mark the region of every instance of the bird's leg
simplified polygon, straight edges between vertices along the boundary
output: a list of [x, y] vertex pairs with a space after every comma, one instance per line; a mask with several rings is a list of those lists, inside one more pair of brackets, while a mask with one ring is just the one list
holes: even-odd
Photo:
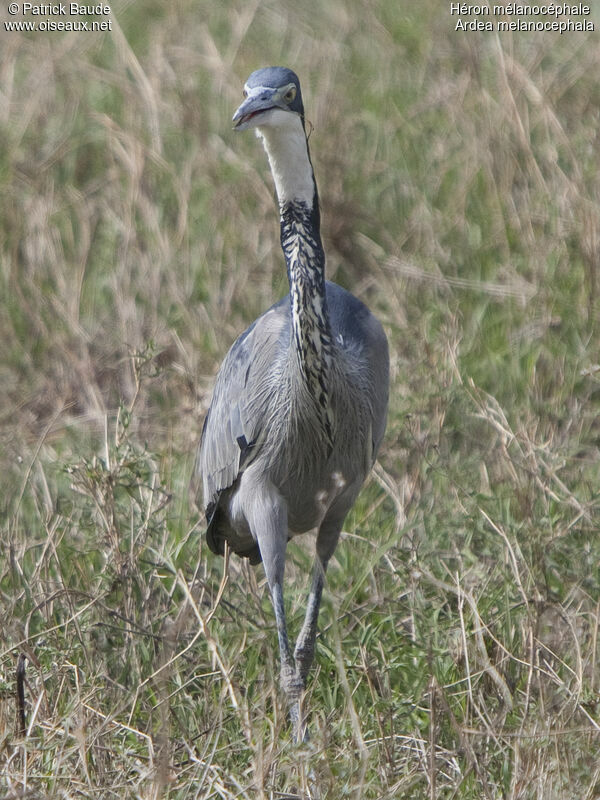
[[303, 625], [297, 639], [294, 654], [297, 673], [305, 687], [308, 675], [314, 656], [314, 650], [317, 631], [317, 624], [324, 582], [324, 577], [326, 566], [317, 557], [313, 568], [311, 589], [309, 595]]
[[276, 582], [270, 592], [275, 613], [279, 644], [281, 670], [280, 675], [281, 686], [288, 702], [290, 718], [296, 739], [300, 742], [303, 737], [301, 733], [301, 724], [300, 701], [304, 686], [303, 682], [297, 673], [288, 638], [284, 606], [282, 583]]
[[297, 674], [293, 655], [289, 644], [284, 605], [283, 586], [287, 537], [287, 509], [277, 494], [271, 494], [265, 504], [256, 502], [254, 506], [253, 524], [261, 554], [275, 614], [280, 654], [281, 686], [288, 702], [292, 724], [298, 737], [300, 714], [300, 699], [304, 687], [301, 679]]
[[337, 545], [342, 524], [328, 525], [324, 521], [319, 530], [316, 546], [316, 557], [313, 569], [311, 588], [308, 599], [304, 622], [296, 643], [294, 654], [297, 674], [305, 686], [314, 655], [318, 619], [326, 570], [330, 559]]

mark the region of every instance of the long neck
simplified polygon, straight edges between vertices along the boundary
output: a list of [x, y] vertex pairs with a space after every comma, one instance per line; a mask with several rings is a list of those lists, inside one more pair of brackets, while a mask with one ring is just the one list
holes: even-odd
[[264, 128], [261, 132], [274, 178], [280, 206], [281, 243], [286, 262], [290, 289], [291, 314], [295, 355], [294, 361], [308, 390], [316, 402], [324, 432], [331, 439], [331, 410], [328, 393], [329, 377], [334, 349], [327, 307], [325, 287], [325, 257], [320, 235], [320, 219], [317, 190], [305, 135], [300, 118], [292, 118], [293, 125], [285, 128]]

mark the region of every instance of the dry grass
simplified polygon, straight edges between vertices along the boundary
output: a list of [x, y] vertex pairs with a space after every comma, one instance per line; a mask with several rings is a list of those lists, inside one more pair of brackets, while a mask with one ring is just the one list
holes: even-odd
[[[597, 162], [600, 54], [593, 37], [455, 34], [444, 3], [249, 4], [160, 2], [114, 4], [118, 24], [110, 36], [3, 35], [0, 57], [0, 466], [2, 471], [0, 593], [0, 765], [5, 798], [282, 798], [286, 797], [559, 800], [600, 797], [598, 643], [600, 621], [598, 279], [600, 212]], [[392, 347], [393, 385], [388, 433], [375, 474], [350, 516], [329, 577], [315, 669], [310, 685], [311, 743], [293, 746], [276, 684], [278, 669], [272, 615], [261, 570], [211, 557], [202, 542], [202, 523], [187, 496], [196, 445], [216, 366], [237, 333], [286, 290], [270, 176], [255, 140], [231, 133], [228, 123], [248, 71], [264, 63], [289, 63], [302, 78], [322, 201], [329, 275], [365, 299], [384, 321]], [[290, 545], [288, 601], [293, 630], [301, 619], [311, 542]], [[18, 666], [25, 665], [22, 707], [17, 700]]]

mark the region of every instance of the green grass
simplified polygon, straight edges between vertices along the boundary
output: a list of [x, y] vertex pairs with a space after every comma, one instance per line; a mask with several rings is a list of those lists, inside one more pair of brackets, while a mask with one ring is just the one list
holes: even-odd
[[[9, 798], [255, 798], [320, 797], [546, 800], [599, 797], [600, 443], [599, 293], [600, 215], [597, 149], [600, 56], [594, 35], [456, 34], [445, 2], [199, 3], [116, 3], [113, 35], [4, 34], [0, 58], [0, 537], [0, 795]], [[391, 341], [392, 374], [389, 425], [375, 473], [350, 514], [328, 576], [315, 665], [307, 694], [312, 741], [300, 748], [293, 745], [277, 683], [276, 633], [262, 569], [211, 556], [202, 538], [203, 520], [189, 499], [195, 452], [217, 365], [238, 333], [286, 290], [272, 185], [264, 155], [254, 137], [232, 133], [229, 122], [248, 72], [265, 63], [286, 63], [299, 73], [312, 130], [310, 143], [321, 196], [329, 276], [362, 297], [383, 321]], [[286, 597], [292, 634], [300, 627], [313, 548], [310, 536], [289, 546]], [[16, 672], [20, 655], [26, 656], [25, 736], [18, 727]]]

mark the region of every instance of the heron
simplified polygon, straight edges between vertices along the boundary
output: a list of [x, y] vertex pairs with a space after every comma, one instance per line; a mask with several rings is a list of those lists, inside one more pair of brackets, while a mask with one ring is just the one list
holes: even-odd
[[[234, 341], [217, 374], [212, 400], [204, 423], [198, 456], [207, 524], [206, 539], [211, 552], [224, 555], [227, 548], [254, 564], [263, 563], [275, 616], [280, 658], [280, 684], [288, 705], [291, 722], [298, 741], [306, 737], [300, 704], [314, 657], [318, 618], [327, 566], [336, 548], [345, 519], [373, 465], [385, 431], [389, 388], [388, 343], [381, 324], [363, 302], [341, 287], [325, 279], [325, 256], [321, 239], [319, 198], [309, 150], [301, 88], [297, 74], [285, 67], [265, 67], [252, 72], [244, 85], [243, 101], [232, 117], [236, 132], [254, 128], [267, 153], [279, 205], [281, 245], [287, 269], [289, 293], [260, 316]], [[293, 651], [290, 645], [284, 606], [284, 573], [287, 542], [294, 536], [317, 529], [315, 558], [304, 620]]]

